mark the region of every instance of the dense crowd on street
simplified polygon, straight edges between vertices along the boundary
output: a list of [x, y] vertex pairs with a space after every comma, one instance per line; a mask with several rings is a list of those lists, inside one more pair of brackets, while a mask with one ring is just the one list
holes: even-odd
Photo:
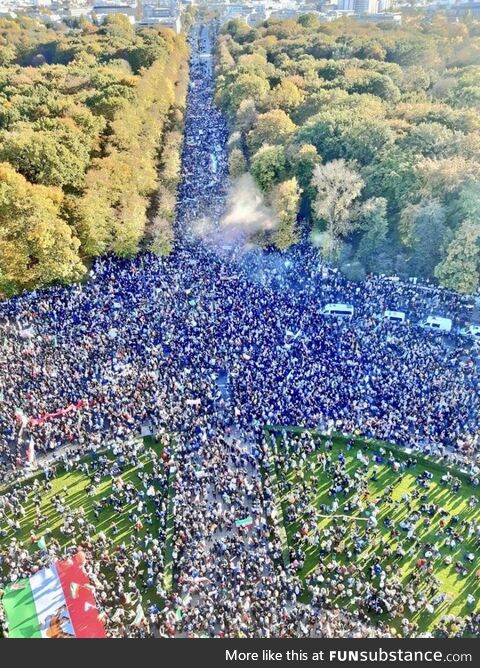
[[[469, 300], [446, 291], [373, 276], [361, 284], [352, 283], [322, 264], [315, 250], [302, 245], [284, 252], [219, 250], [194, 234], [207, 218], [215, 227], [224, 213], [228, 188], [226, 122], [213, 104], [213, 74], [208, 55], [211, 50], [209, 31], [192, 32], [191, 73], [177, 214], [177, 236], [173, 253], [166, 258], [143, 254], [129, 261], [106, 256], [95, 261], [88, 283], [33, 292], [0, 304], [0, 473], [8, 479], [60, 452], [69, 466], [82, 466], [80, 455], [106, 447], [119, 452], [145, 428], [152, 433], [175, 433], [174, 592], [163, 592], [163, 534], [139, 545], [134, 534], [111, 568], [124, 570], [111, 580], [99, 576], [98, 561], [112, 558], [107, 535], [93, 542], [94, 526], [82, 522], [81, 514], [64, 521], [78, 537], [111, 635], [210, 636], [356, 636], [390, 634], [390, 625], [372, 626], [366, 608], [353, 613], [330, 610], [318, 584], [312, 582], [313, 604], [298, 603], [303, 586], [294, 572], [282, 567], [280, 539], [275, 528], [275, 505], [265, 466], [270, 446], [263, 433], [264, 424], [313, 426], [324, 432], [337, 431], [375, 437], [440, 457], [479, 474], [479, 369], [476, 349], [462, 337], [436, 335], [408, 325], [393, 325], [377, 318], [386, 308], [406, 310], [413, 320], [433, 312], [465, 322], [471, 312]], [[12, 580], [31, 571], [35, 564], [25, 548], [15, 543], [16, 526], [22, 523], [22, 496], [27, 488], [16, 487], [0, 499], [0, 511], [13, 521], [7, 536], [3, 536], [0, 557]], [[151, 606], [141, 624], [133, 624], [132, 601], [138, 598], [139, 569], [143, 580], [163, 598], [163, 607]], [[352, 320], [327, 319], [319, 314], [323, 304], [336, 301], [354, 303], [357, 312]], [[61, 547], [53, 545], [44, 559], [62, 555]], [[238, 527], [235, 521], [247, 518], [252, 522]], [[163, 497], [159, 501], [159, 513], [166, 513]], [[160, 488], [166, 471], [159, 465]], [[127, 449], [128, 461], [136, 455]]]

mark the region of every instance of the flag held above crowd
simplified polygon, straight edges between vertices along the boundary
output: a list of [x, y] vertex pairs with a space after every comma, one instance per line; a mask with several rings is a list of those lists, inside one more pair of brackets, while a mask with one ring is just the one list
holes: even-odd
[[8, 623], [8, 637], [13, 638], [106, 638], [104, 625], [100, 620], [93, 592], [93, 588], [77, 554], [74, 560], [58, 561], [38, 571], [28, 578], [22, 578], [7, 586], [2, 601]]

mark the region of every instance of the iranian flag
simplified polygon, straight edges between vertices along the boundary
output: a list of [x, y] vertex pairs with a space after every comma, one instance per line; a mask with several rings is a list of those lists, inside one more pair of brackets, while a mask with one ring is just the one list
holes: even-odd
[[9, 626], [8, 634], [9, 638], [106, 638], [104, 625], [99, 619], [99, 615], [90, 583], [86, 574], [80, 563], [71, 560], [57, 562], [27, 578], [21, 579], [7, 586], [2, 600]]

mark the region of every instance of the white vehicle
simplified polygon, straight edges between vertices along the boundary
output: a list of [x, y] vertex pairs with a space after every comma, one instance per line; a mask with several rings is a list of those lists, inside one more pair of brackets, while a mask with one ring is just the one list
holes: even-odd
[[406, 315], [405, 313], [400, 311], [386, 310], [383, 315], [384, 319], [397, 323], [404, 323], [406, 320]]
[[330, 315], [342, 317], [352, 317], [354, 314], [354, 309], [353, 305], [344, 303], [327, 303], [321, 311], [322, 315]]
[[480, 341], [480, 325], [475, 325], [471, 324], [460, 330], [460, 335], [463, 336], [471, 338]]
[[442, 332], [443, 333], [447, 333], [451, 332], [452, 328], [452, 319], [431, 315], [420, 321], [419, 326], [426, 330]]

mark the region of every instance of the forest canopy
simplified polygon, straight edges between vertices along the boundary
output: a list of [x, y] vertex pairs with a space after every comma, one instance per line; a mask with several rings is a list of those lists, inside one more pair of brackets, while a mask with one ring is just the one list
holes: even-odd
[[91, 258], [111, 251], [121, 256], [131, 256], [146, 247], [163, 254], [170, 250], [188, 71], [186, 38], [167, 29], [134, 30], [125, 16], [109, 16], [100, 27], [82, 20], [73, 30], [64, 26], [54, 30], [25, 17], [17, 20], [0, 19], [0, 294], [6, 295], [58, 282], [65, 283], [80, 279], [85, 273]]
[[254, 30], [238, 20], [229, 21], [223, 28], [216, 52], [216, 100], [227, 115], [231, 125], [230, 162], [233, 177], [249, 170], [268, 200], [274, 201], [273, 193], [284, 192], [286, 211], [280, 234], [264, 240], [283, 249], [308, 232], [324, 257], [341, 267], [350, 277], [360, 279], [369, 271], [438, 280], [442, 286], [469, 293], [479, 289], [480, 235], [480, 23], [470, 17], [463, 22], [449, 23], [444, 15], [436, 14], [430, 22], [423, 17], [405, 17], [401, 26], [363, 24], [350, 19], [321, 24], [310, 15], [287, 21], [269, 20]]

